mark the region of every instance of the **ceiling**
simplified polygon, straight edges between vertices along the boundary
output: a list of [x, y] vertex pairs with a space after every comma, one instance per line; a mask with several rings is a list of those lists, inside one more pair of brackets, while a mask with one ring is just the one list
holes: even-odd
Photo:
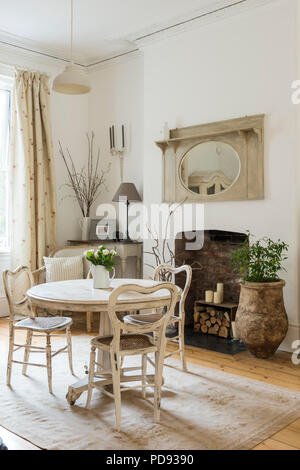
[[[250, 0], [74, 0], [74, 58], [77, 63], [88, 66], [112, 57], [138, 49], [141, 39], [145, 36], [154, 36], [157, 31], [174, 26], [210, 12], [227, 7], [233, 4], [241, 4]], [[62, 59], [69, 59], [70, 23], [70, 0], [0, 0], [0, 42], [46, 54]]]

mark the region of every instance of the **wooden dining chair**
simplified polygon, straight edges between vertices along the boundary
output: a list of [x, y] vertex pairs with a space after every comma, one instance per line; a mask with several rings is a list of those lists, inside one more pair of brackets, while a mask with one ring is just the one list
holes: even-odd
[[[154, 280], [157, 281], [162, 280], [161, 277], [165, 278], [169, 274], [174, 283], [175, 279], [175, 275], [184, 272], [186, 273], [186, 280], [184, 288], [181, 295], [179, 306], [179, 311], [178, 315], [172, 315], [169, 321], [169, 324], [178, 324], [178, 334], [173, 337], [167, 337], [167, 342], [176, 343], [179, 347], [173, 351], [165, 355], [165, 359], [179, 353], [181, 360], [183, 370], [187, 370], [185, 355], [185, 342], [184, 337], [185, 315], [185, 301], [191, 284], [192, 276], [192, 268], [188, 265], [184, 265], [176, 268], [167, 264], [162, 264], [155, 269], [154, 276]], [[131, 315], [131, 320], [138, 324], [142, 321], [140, 315]], [[147, 318], [146, 313], [143, 317], [143, 323]], [[153, 365], [153, 361], [148, 357], [148, 361]], [[151, 314], [149, 314], [148, 321], [151, 321]]]
[[[23, 365], [22, 372], [26, 376], [27, 366], [35, 366], [47, 368], [48, 382], [49, 392], [52, 393], [52, 358], [57, 355], [63, 352], [68, 352], [70, 370], [73, 376], [71, 331], [70, 329], [72, 322], [71, 318], [59, 316], [57, 317], [37, 317], [36, 313], [29, 303], [26, 294], [27, 290], [34, 285], [34, 280], [31, 272], [27, 266], [21, 266], [14, 271], [6, 270], [3, 273], [3, 279], [5, 292], [9, 308], [9, 346], [7, 370], [7, 384], [9, 387], [11, 382], [12, 364], [14, 363]], [[51, 337], [56, 336], [62, 336], [53, 334], [60, 331], [65, 331], [66, 335], [67, 345], [56, 351], [52, 351], [51, 346]], [[32, 363], [29, 362], [29, 355], [34, 352], [40, 353], [45, 352], [46, 356], [46, 364]], [[15, 343], [15, 330], [22, 330], [27, 332], [26, 340], [26, 344], [19, 344]], [[33, 337], [46, 337], [46, 346], [36, 346], [32, 345], [32, 341]], [[14, 353], [24, 347], [24, 361], [14, 360]]]
[[191, 266], [187, 265], [183, 265], [179, 267], [174, 267], [167, 264], [163, 264], [158, 266], [155, 270], [154, 275], [154, 280], [160, 280], [160, 276], [163, 272], [168, 273], [172, 276], [174, 283], [175, 281], [175, 276], [181, 273], [185, 272], [186, 276], [185, 284], [180, 298], [178, 316], [172, 316], [169, 321], [169, 324], [178, 324], [178, 333], [175, 337], [167, 338], [167, 342], [176, 343], [179, 347], [165, 356], [167, 358], [174, 355], [179, 353], [180, 355], [183, 370], [187, 369], [186, 365], [185, 352], [185, 340], [184, 336], [185, 318], [185, 303], [188, 292], [190, 288], [192, 277], [192, 270]]
[[[34, 279], [34, 283], [35, 285], [46, 282], [46, 268], [47, 267], [43, 266], [42, 267], [32, 272], [33, 277]], [[93, 317], [93, 312], [86, 312], [86, 329], [88, 333], [92, 331]], [[87, 275], [87, 279], [91, 279], [92, 277], [92, 273], [90, 268]], [[54, 315], [58, 315], [56, 314], [60, 312], [55, 312]], [[52, 315], [52, 313], [49, 314]]]
[[[89, 371], [88, 392], [86, 405], [88, 409], [91, 400], [93, 388], [97, 388], [115, 400], [115, 406], [117, 430], [120, 431], [121, 423], [121, 392], [140, 387], [144, 398], [146, 394], [146, 388], [151, 386], [154, 390], [154, 414], [157, 424], [160, 419], [160, 406], [163, 362], [165, 353], [166, 341], [165, 331], [170, 318], [173, 315], [178, 296], [178, 291], [176, 285], [169, 283], [163, 283], [148, 287], [131, 284], [120, 286], [112, 291], [109, 298], [108, 311], [114, 335], [96, 337], [91, 340], [91, 349]], [[153, 294], [163, 289], [170, 292], [170, 303], [164, 316], [157, 314], [157, 320], [144, 325], [137, 325], [131, 321], [130, 316], [125, 316], [122, 322], [119, 318], [116, 310], [121, 311], [130, 309], [128, 302], [122, 305], [117, 304], [119, 296], [128, 292], [136, 292], [142, 294]], [[94, 381], [98, 377], [94, 367], [102, 365], [96, 361], [96, 350], [106, 351], [110, 354], [112, 371], [112, 381], [113, 385], [112, 394], [100, 381]], [[128, 367], [121, 368], [122, 359], [127, 356], [141, 355], [141, 367]], [[147, 357], [148, 353], [155, 353], [155, 370], [154, 383], [147, 374]], [[121, 383], [134, 381], [140, 381], [141, 385], [127, 387], [121, 389]], [[142, 374], [134, 377], [124, 375], [127, 371], [140, 370]], [[156, 342], [146, 333], [156, 333]]]

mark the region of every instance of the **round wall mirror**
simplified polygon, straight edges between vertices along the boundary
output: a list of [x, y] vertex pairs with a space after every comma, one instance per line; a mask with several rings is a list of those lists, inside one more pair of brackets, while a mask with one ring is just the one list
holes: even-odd
[[188, 151], [183, 158], [179, 170], [182, 182], [187, 189], [197, 194], [205, 196], [214, 195], [222, 192], [230, 188], [236, 181], [240, 172], [240, 159], [237, 153], [232, 146], [223, 142], [218, 142], [212, 141], [198, 144]]

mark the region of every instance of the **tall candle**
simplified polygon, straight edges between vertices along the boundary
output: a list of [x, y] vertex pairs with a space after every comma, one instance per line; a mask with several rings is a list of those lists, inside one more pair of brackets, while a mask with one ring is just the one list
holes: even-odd
[[235, 322], [231, 322], [232, 332], [232, 333], [234, 340], [238, 340], [239, 338], [238, 334], [237, 333], [236, 324]]
[[213, 298], [214, 294], [213, 291], [206, 291], [205, 294], [205, 301], [211, 303], [213, 302]]
[[214, 303], [216, 304], [220, 304], [222, 303], [221, 294], [220, 292], [214, 292]]
[[124, 125], [122, 125], [122, 148], [124, 148], [125, 147], [124, 142]]
[[220, 293], [221, 297], [221, 303], [223, 302], [224, 298], [224, 284], [222, 283], [218, 283], [217, 286], [217, 292]]

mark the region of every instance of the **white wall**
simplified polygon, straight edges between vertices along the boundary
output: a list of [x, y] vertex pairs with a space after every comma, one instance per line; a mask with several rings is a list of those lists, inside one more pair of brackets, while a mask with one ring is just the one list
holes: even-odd
[[62, 159], [59, 153], [59, 140], [64, 149], [69, 148], [71, 155], [79, 170], [83, 166], [87, 155], [87, 144], [86, 133], [89, 129], [88, 118], [88, 95], [68, 95], [52, 92], [51, 99], [52, 125], [55, 169], [57, 196], [57, 242], [58, 246], [65, 245], [68, 239], [80, 239], [80, 228], [79, 221], [81, 217], [81, 213], [78, 205], [74, 198], [68, 196], [73, 194], [71, 190], [64, 185], [68, 182], [67, 172]]
[[148, 203], [161, 200], [161, 152], [153, 142], [159, 138], [163, 123], [167, 121], [170, 128], [204, 123], [261, 113], [266, 113], [265, 146], [265, 199], [261, 201], [211, 203], [205, 204], [205, 224], [207, 229], [220, 229], [242, 231], [248, 229], [258, 237], [267, 235], [275, 239], [279, 237], [290, 244], [289, 259], [286, 265], [287, 272], [281, 275], [288, 282], [285, 291], [285, 302], [291, 326], [289, 336], [285, 344], [286, 348], [290, 347], [291, 338], [299, 338], [298, 283], [296, 204], [296, 108], [291, 102], [291, 84], [296, 76], [296, 1], [277, 0], [273, 3], [174, 37], [146, 47], [144, 52], [144, 200]]
[[[94, 131], [100, 146], [102, 158], [102, 168], [106, 168], [108, 163], [111, 162], [111, 168], [109, 173], [106, 177], [107, 190], [102, 191], [92, 210], [92, 217], [96, 214], [97, 203], [112, 203], [112, 199], [120, 184], [120, 164], [118, 156], [112, 156], [110, 152], [109, 133], [109, 127], [114, 125], [118, 133], [119, 147], [121, 135], [121, 124], [125, 125], [124, 177], [122, 181], [134, 183], [139, 193], [143, 198], [143, 58], [142, 54], [133, 54], [124, 59], [110, 62], [91, 74], [91, 85], [92, 89], [89, 95], [89, 121], [90, 129]], [[133, 258], [128, 261], [127, 272], [127, 277], [135, 277], [135, 262]], [[125, 224], [119, 223], [119, 230], [124, 233], [126, 229], [126, 218]], [[118, 218], [118, 204], [114, 204], [117, 216]]]
[[98, 70], [91, 74], [91, 83], [92, 89], [89, 95], [89, 116], [90, 128], [93, 129], [100, 143], [104, 162], [112, 161], [112, 165], [110, 173], [107, 178], [108, 191], [103, 192], [98, 201], [110, 203], [120, 183], [120, 171], [119, 160], [117, 156], [112, 157], [110, 153], [109, 138], [109, 127], [114, 124], [117, 128], [120, 137], [120, 126], [124, 123], [126, 128], [125, 137], [126, 149], [124, 155], [124, 181], [133, 182], [142, 196], [143, 173], [143, 54], [132, 54], [125, 60], [109, 62]]

